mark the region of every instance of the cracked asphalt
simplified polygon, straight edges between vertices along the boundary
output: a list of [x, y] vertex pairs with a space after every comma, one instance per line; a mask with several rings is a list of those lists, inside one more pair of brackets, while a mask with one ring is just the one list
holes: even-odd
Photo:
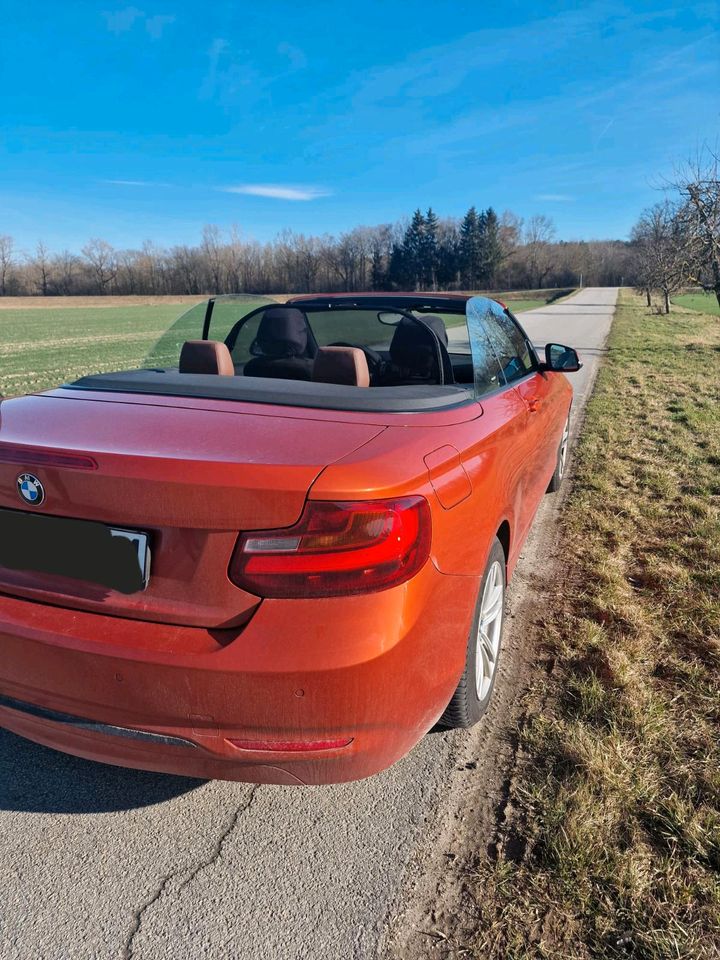
[[[417, 854], [435, 826], [460, 751], [478, 731], [431, 734], [394, 767], [366, 781], [329, 787], [288, 788], [198, 781], [109, 767], [63, 755], [0, 730], [0, 959], [5, 960], [172, 960], [240, 957], [244, 960], [374, 958], [388, 915], [419, 862]], [[583, 402], [610, 324], [617, 290], [585, 290], [569, 301], [523, 315], [523, 322], [536, 342], [554, 339], [580, 347], [587, 365], [574, 380], [577, 406]]]

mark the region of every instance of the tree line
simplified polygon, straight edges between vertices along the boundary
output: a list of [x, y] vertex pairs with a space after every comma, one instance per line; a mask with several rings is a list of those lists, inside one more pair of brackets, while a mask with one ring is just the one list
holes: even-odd
[[595, 285], [613, 285], [632, 281], [629, 244], [619, 241], [554, 241], [555, 227], [547, 216], [534, 216], [525, 222], [508, 211], [499, 217], [492, 208], [478, 211], [473, 206], [462, 219], [441, 218], [432, 210], [415, 212], [407, 221], [373, 226], [360, 226], [336, 236], [311, 236], [286, 230], [265, 244], [245, 237], [237, 227], [224, 232], [217, 225], [207, 225], [198, 244], [161, 248], [147, 240], [140, 249], [120, 250], [101, 238], [93, 238], [77, 253], [67, 251], [52, 255], [42, 241], [32, 252], [18, 250], [10, 236], [0, 235], [0, 295], [91, 295], [316, 292], [413, 289], [441, 290], [522, 289], [575, 286], [582, 282]]
[[119, 250], [102, 238], [91, 238], [79, 252], [51, 253], [42, 241], [30, 252], [17, 250], [11, 236], [0, 234], [0, 295], [150, 295], [224, 293], [263, 293], [416, 289], [433, 290], [520, 290], [587, 285], [599, 286], [632, 285], [646, 292], [649, 306], [654, 292], [659, 293], [663, 309], [670, 310], [670, 297], [681, 285], [694, 284], [716, 292], [720, 303], [720, 210], [717, 156], [707, 153], [667, 187], [673, 194], [643, 213], [628, 240], [556, 241], [553, 220], [541, 214], [525, 221], [508, 210], [499, 215], [493, 208], [470, 208], [463, 218], [441, 217], [430, 207], [396, 223], [357, 227], [337, 236], [310, 236], [285, 230], [271, 242], [262, 243], [245, 236], [236, 226], [225, 232], [215, 225], [207, 225], [198, 244], [162, 248], [147, 240], [139, 249]]

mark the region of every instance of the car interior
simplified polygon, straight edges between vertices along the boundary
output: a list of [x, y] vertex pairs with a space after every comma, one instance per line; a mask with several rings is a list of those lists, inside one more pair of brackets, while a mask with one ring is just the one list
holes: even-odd
[[[195, 340], [184, 342], [178, 372], [301, 381], [359, 387], [384, 387], [468, 384], [473, 382], [473, 368], [468, 352], [450, 352], [446, 323], [439, 314], [400, 309], [387, 301], [384, 309], [343, 305], [342, 310], [311, 303], [306, 310], [297, 305], [266, 305], [237, 320], [224, 340]], [[331, 335], [338, 332], [350, 338], [333, 340]]]
[[334, 410], [392, 413], [431, 412], [472, 403], [479, 395], [515, 378], [510, 365], [518, 360], [516, 347], [499, 330], [494, 347], [469, 319], [466, 297], [419, 294], [390, 295], [298, 296], [283, 303], [253, 295], [221, 295], [198, 303], [176, 320], [152, 349], [141, 368], [87, 375], [64, 386], [73, 391], [114, 392], [213, 399]]

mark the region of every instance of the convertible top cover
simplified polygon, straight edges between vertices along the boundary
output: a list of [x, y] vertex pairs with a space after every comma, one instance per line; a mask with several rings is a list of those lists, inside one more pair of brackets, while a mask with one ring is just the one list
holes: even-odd
[[326, 383], [239, 377], [222, 377], [198, 374], [180, 374], [176, 369], [128, 371], [87, 376], [65, 385], [65, 389], [115, 392], [215, 399], [328, 409], [378, 413], [427, 412], [454, 407], [472, 400], [472, 390], [461, 385], [381, 387], [368, 389]]

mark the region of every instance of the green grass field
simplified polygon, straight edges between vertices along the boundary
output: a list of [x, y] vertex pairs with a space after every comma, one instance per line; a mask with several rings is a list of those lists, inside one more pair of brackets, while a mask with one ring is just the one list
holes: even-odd
[[[137, 367], [145, 360], [158, 365], [176, 363], [181, 343], [186, 339], [200, 336], [202, 327], [202, 310], [195, 311], [182, 326], [172, 327], [177, 318], [188, 310], [188, 303], [128, 304], [117, 298], [112, 306], [63, 306], [50, 299], [45, 307], [34, 298], [27, 307], [17, 305], [16, 299], [10, 307], [0, 306], [0, 395], [11, 396], [44, 390], [89, 374]], [[546, 299], [514, 300], [507, 298], [512, 310], [518, 312], [543, 306]], [[267, 301], [263, 298], [249, 299], [241, 308], [234, 308], [238, 316]], [[352, 339], [350, 325], [339, 323], [336, 340]], [[230, 317], [217, 317], [224, 336], [231, 326]]]
[[694, 293], [676, 296], [671, 298], [671, 302], [678, 305], [694, 311], [720, 316], [720, 306], [715, 295], [708, 293]]
[[[177, 318], [188, 308], [185, 304], [169, 304], [156, 305], [127, 305], [108, 307], [43, 307], [0, 309], [0, 394], [10, 396], [43, 390], [86, 374], [132, 368], [141, 365], [159, 339], [167, 334]], [[185, 324], [164, 342], [163, 356], [180, 336], [200, 336], [202, 330]], [[152, 355], [155, 362], [161, 362], [161, 353]], [[251, 302], [243, 309], [244, 313], [256, 304]]]
[[[710, 376], [720, 357], [720, 326], [713, 317], [697, 312], [663, 317], [649, 313], [640, 297], [622, 290], [607, 350], [575, 455], [574, 487], [562, 510], [563, 574], [554, 597], [545, 602], [533, 653], [546, 669], [538, 669], [525, 700], [525, 716], [517, 731], [517, 764], [492, 857], [486, 856], [484, 837], [467, 852], [462, 910], [438, 931], [455, 949], [441, 956], [501, 960], [701, 960], [720, 957], [720, 620], [720, 410], [717, 377]], [[468, 929], [452, 929], [461, 923], [464, 911]]]

